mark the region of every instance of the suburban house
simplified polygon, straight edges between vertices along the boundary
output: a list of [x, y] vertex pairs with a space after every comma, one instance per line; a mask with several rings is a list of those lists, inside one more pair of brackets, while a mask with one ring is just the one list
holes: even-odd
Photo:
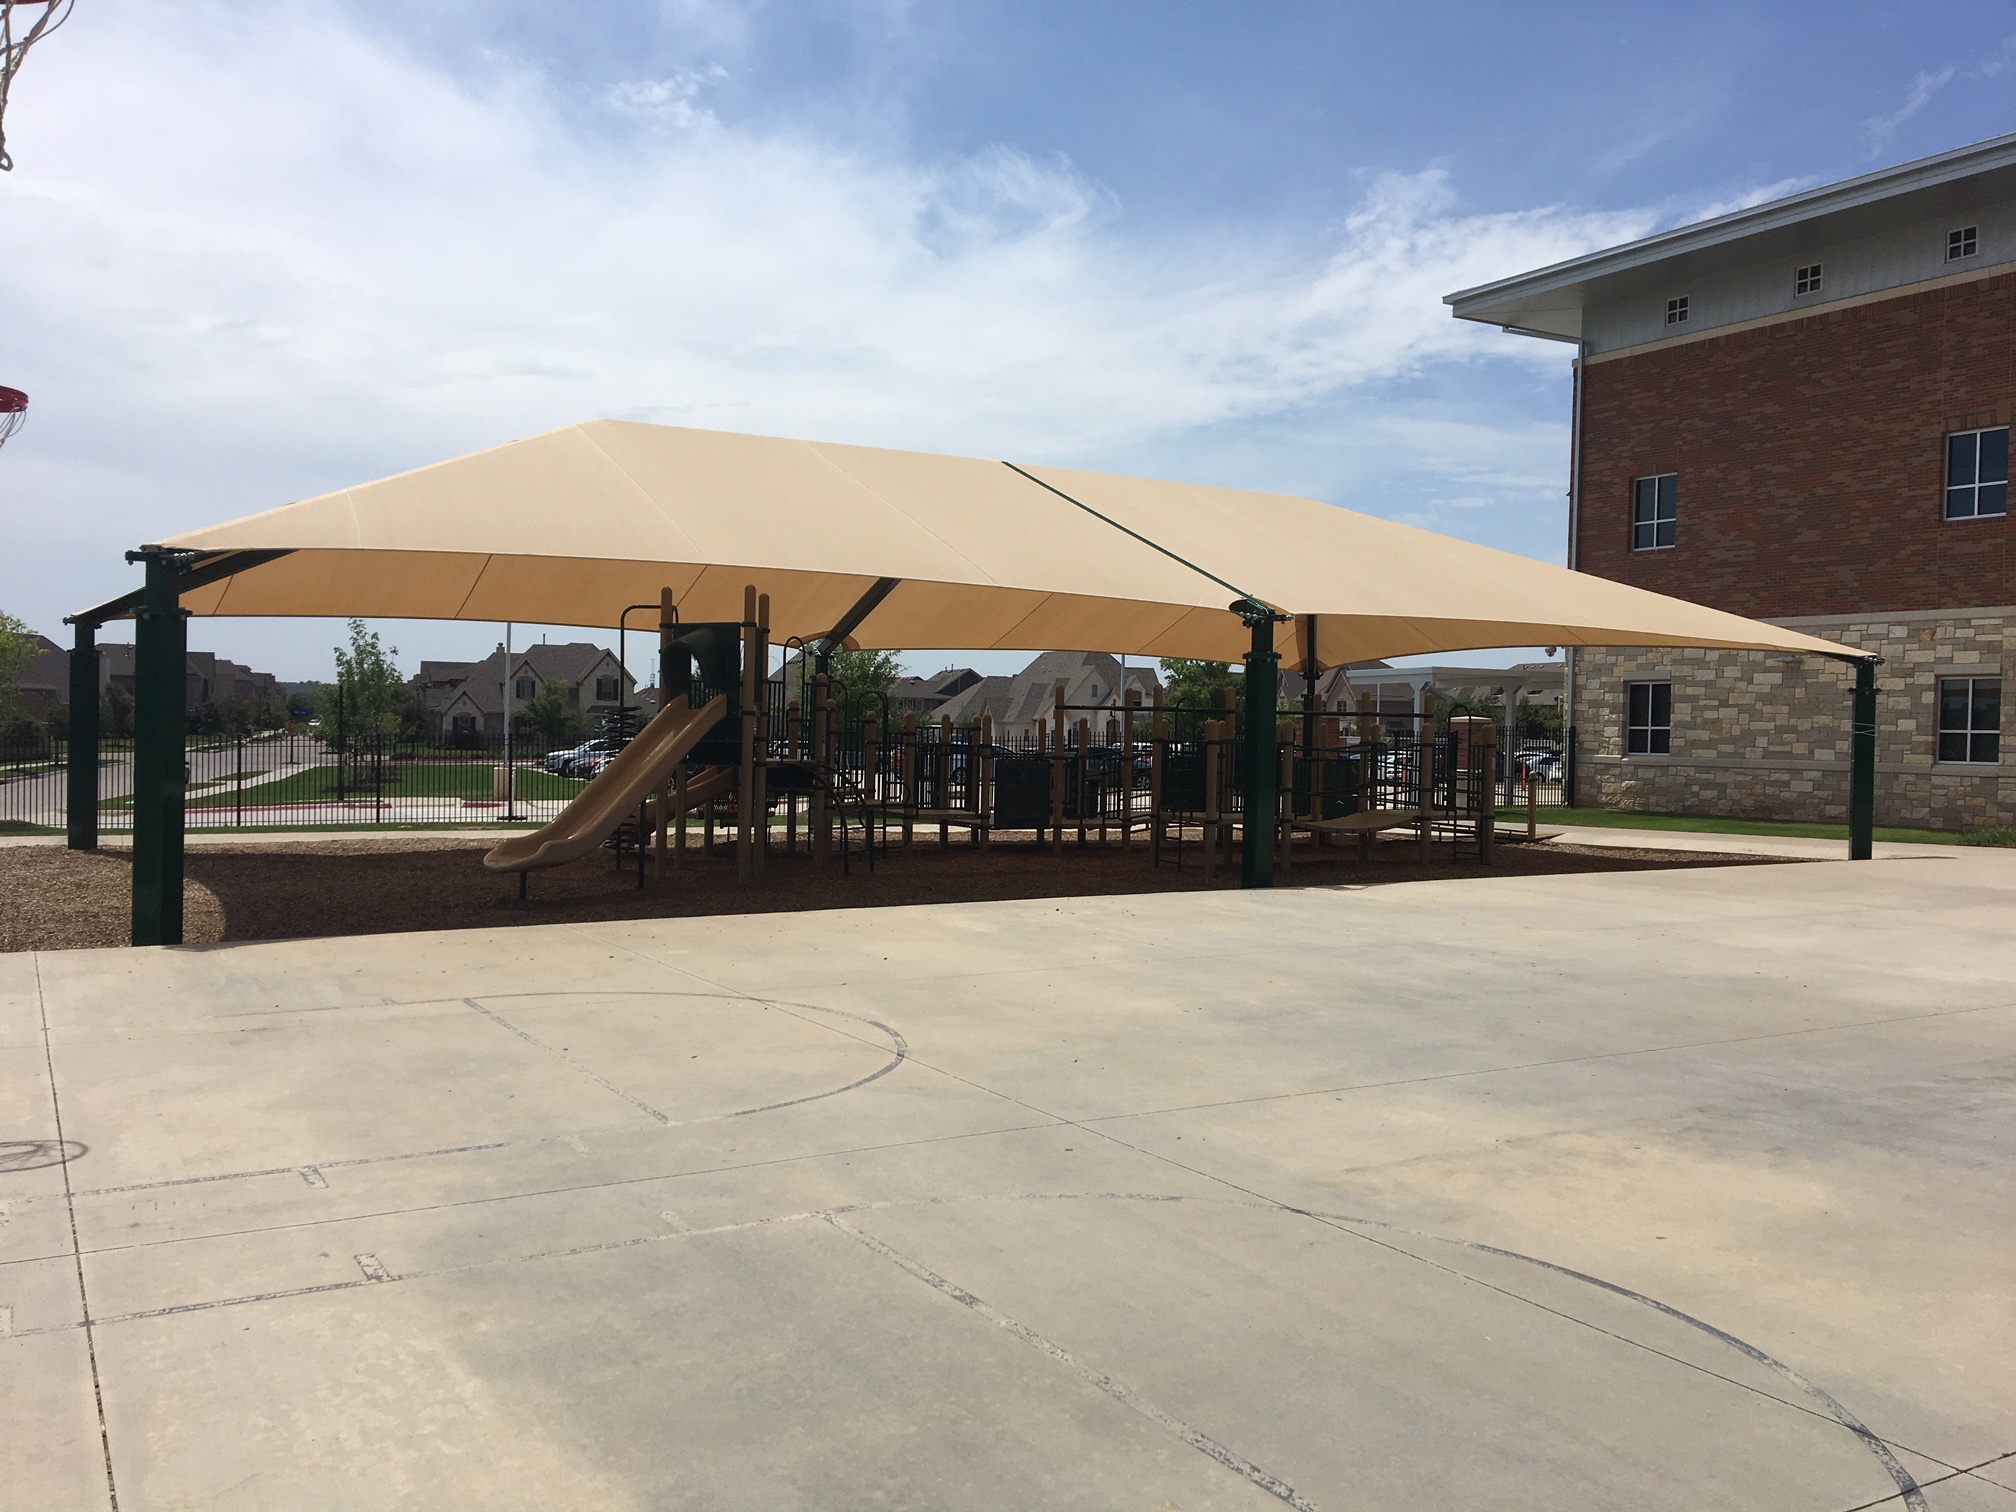
[[[510, 658], [511, 704], [515, 716], [549, 684], [565, 685], [567, 706], [599, 722], [614, 714], [620, 705], [639, 708], [635, 678], [622, 669], [615, 653], [592, 643], [538, 644], [512, 651]], [[435, 715], [444, 741], [503, 738], [506, 658], [501, 643], [491, 655], [474, 663], [425, 661], [408, 686]], [[522, 716], [513, 720], [523, 730]]]
[[1088, 736], [1092, 743], [1109, 744], [1121, 739], [1120, 713], [1126, 689], [1138, 693], [1141, 708], [1152, 708], [1155, 692], [1162, 686], [1152, 663], [1122, 667], [1120, 659], [1104, 653], [1050, 652], [1041, 654], [1019, 673], [975, 678], [964, 689], [937, 706], [929, 716], [932, 721], [950, 718], [956, 727], [975, 726], [985, 716], [992, 716], [995, 742], [1016, 745], [1034, 744], [1039, 724], [1048, 724], [1054, 713], [1057, 684], [1064, 684], [1069, 732], [1067, 739], [1075, 742], [1078, 719], [1089, 720]]
[[[2009, 432], [2016, 395], [2016, 134], [1767, 203], [1447, 297], [1455, 315], [1576, 346], [1568, 563], [1572, 567], [1880, 653], [1875, 804], [1879, 822], [1958, 829], [2016, 824], [2016, 777], [2000, 750], [2004, 660], [2016, 650], [2016, 575], [2008, 513]], [[1576, 648], [1569, 668], [1572, 802], [1649, 810], [1838, 821], [1848, 812], [1852, 673], [1839, 663], [1758, 653]]]
[[[191, 711], [230, 700], [256, 704], [285, 700], [284, 688], [274, 677], [204, 651], [186, 652], [185, 705]], [[19, 683], [24, 710], [39, 717], [70, 702], [70, 650], [36, 634], [37, 654]], [[129, 643], [101, 643], [97, 648], [99, 663], [97, 681], [100, 692], [115, 684], [131, 695], [134, 689], [134, 647]]]
[[69, 653], [46, 637], [34, 633], [35, 653], [15, 685], [21, 711], [37, 719], [45, 718], [54, 708], [69, 703]]
[[[1511, 711], [1523, 703], [1558, 709], [1563, 707], [1565, 670], [1559, 661], [1524, 663], [1502, 668], [1447, 666], [1396, 668], [1378, 660], [1319, 673], [1316, 682], [1317, 705], [1324, 714], [1356, 714], [1361, 696], [1371, 695], [1376, 713], [1395, 734], [1412, 734], [1426, 694], [1432, 693], [1441, 704], [1494, 701]], [[1298, 671], [1283, 671], [1279, 699], [1284, 715], [1301, 709], [1306, 690], [1305, 677]]]
[[898, 719], [913, 712], [922, 720], [936, 715], [942, 706], [979, 683], [983, 676], [972, 668], [948, 668], [927, 677], [906, 677], [897, 679], [889, 690], [888, 697], [891, 714]]

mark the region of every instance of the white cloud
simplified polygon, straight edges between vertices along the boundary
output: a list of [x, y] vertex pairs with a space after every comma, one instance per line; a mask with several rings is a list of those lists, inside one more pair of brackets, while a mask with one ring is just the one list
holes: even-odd
[[1955, 69], [1950, 65], [1935, 72], [1920, 72], [1915, 75], [1904, 102], [1893, 112], [1867, 118], [1863, 123], [1871, 157], [1880, 154], [1890, 143], [1902, 126], [1924, 108], [1954, 77]]
[[[30, 430], [8, 448], [2, 510], [46, 539], [90, 543], [113, 587], [119, 549], [198, 524], [596, 415], [1071, 462], [1293, 410], [1341, 393], [1487, 354], [1558, 369], [1562, 353], [1451, 320], [1442, 294], [1649, 231], [1650, 214], [1467, 213], [1444, 171], [1379, 176], [1327, 245], [1310, 250], [1263, 226], [1144, 244], [1112, 194], [1061, 159], [1036, 159], [1007, 145], [932, 163], [875, 155], [795, 130], [748, 130], [702, 103], [718, 69], [613, 85], [587, 110], [522, 66], [458, 80], [354, 29], [329, 8], [98, 0], [91, 20], [33, 59], [8, 119], [20, 167], [0, 188], [0, 310], [9, 382], [35, 395]], [[44, 618], [94, 597], [96, 585], [29, 574], [18, 556], [0, 569], [0, 592]], [[664, 129], [609, 134], [590, 118], [608, 109]]]
[[2016, 34], [2005, 38], [1990, 57], [1963, 75], [1968, 81], [1995, 77], [2004, 71], [2016, 57]]
[[717, 124], [713, 111], [695, 101], [704, 89], [727, 78], [727, 71], [716, 63], [703, 69], [682, 69], [663, 79], [621, 81], [605, 90], [603, 100], [613, 110], [636, 121], [663, 128], [686, 129]]
[[1678, 224], [1685, 225], [1711, 220], [1789, 196], [1820, 182], [1815, 176], [1788, 177], [1770, 184], [1758, 186], [1721, 200], [1711, 202], [1682, 217]]

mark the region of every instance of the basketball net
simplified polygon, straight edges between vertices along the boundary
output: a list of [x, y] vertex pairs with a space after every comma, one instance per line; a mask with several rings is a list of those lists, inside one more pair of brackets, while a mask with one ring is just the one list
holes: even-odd
[[4, 444], [20, 427], [24, 421], [28, 403], [28, 394], [13, 388], [0, 386], [0, 446]]
[[[0, 0], [0, 171], [11, 171], [13, 163], [5, 144], [4, 116], [11, 84], [27, 54], [33, 45], [68, 19], [74, 0]], [[4, 441], [6, 433], [0, 433], [0, 441]]]

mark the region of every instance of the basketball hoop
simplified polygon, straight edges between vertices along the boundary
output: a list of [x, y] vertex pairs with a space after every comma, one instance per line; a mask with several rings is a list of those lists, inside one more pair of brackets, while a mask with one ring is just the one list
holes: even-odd
[[28, 394], [10, 387], [0, 386], [0, 446], [4, 444], [23, 424], [28, 404]]
[[[74, 0], [0, 0], [0, 171], [11, 171], [13, 162], [5, 147], [4, 118], [9, 91], [14, 77], [32, 46], [68, 19]], [[17, 10], [23, 13], [18, 25], [15, 14]]]

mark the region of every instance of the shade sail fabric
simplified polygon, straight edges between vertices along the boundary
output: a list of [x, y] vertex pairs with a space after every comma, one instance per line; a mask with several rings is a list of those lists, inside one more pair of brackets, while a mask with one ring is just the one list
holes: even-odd
[[[972, 459], [597, 420], [176, 537], [159, 544], [196, 552], [290, 551], [183, 597], [200, 615], [440, 618], [614, 627], [626, 605], [654, 604], [669, 585], [685, 621], [740, 620], [745, 583], [770, 595], [772, 640], [810, 639], [829, 629], [882, 577], [901, 580], [851, 636], [864, 649], [1066, 650], [1235, 661], [1249, 648], [1250, 632], [1228, 605], [1248, 594], [1291, 616], [1317, 616], [1317, 661], [1323, 668], [1381, 657], [1517, 645], [1694, 646], [1842, 655], [1845, 648], [1801, 634], [1305, 499]], [[1304, 621], [1280, 636], [1285, 658], [1300, 665]]]

